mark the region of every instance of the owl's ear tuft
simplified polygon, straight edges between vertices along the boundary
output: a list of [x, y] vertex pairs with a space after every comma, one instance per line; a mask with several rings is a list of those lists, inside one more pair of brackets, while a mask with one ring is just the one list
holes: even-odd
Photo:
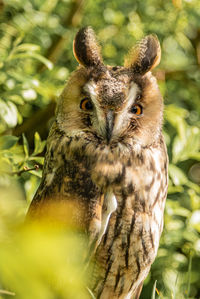
[[98, 66], [103, 64], [102, 60], [101, 51], [100, 47], [97, 41], [96, 36], [92, 28], [90, 27], [85, 27], [81, 29], [80, 29], [76, 35], [76, 36], [73, 43], [73, 49], [74, 55], [79, 64], [80, 64], [86, 67]]
[[144, 74], [154, 68], [159, 64], [161, 56], [161, 51], [160, 44], [156, 36], [154, 35], [148, 35], [143, 39], [134, 47], [131, 50], [129, 54], [125, 57], [125, 61], [124, 66], [130, 68], [135, 73], [143, 75]]

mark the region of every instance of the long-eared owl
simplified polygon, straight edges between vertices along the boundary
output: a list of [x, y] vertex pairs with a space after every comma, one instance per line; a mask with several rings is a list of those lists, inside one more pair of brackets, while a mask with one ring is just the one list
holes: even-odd
[[[103, 63], [100, 47], [97, 42], [96, 37], [91, 27], [87, 27], [80, 30], [77, 34], [74, 41], [74, 54], [79, 64], [78, 69], [73, 72], [60, 97], [56, 114], [56, 118], [51, 128], [47, 143], [47, 149], [44, 166], [42, 181], [29, 209], [28, 217], [35, 218], [45, 214], [48, 206], [53, 217], [71, 218], [73, 222], [87, 233], [89, 255], [93, 257], [93, 265], [89, 288], [97, 298], [105, 299], [110, 298], [139, 298], [143, 283], [156, 256], [163, 227], [163, 213], [167, 191], [167, 173], [168, 161], [165, 144], [162, 136], [163, 102], [156, 80], [151, 73], [152, 69], [158, 65], [161, 54], [159, 42], [154, 35], [147, 36], [131, 50], [125, 59], [124, 66], [107, 66]], [[54, 215], [55, 207], [61, 203], [58, 215]]]

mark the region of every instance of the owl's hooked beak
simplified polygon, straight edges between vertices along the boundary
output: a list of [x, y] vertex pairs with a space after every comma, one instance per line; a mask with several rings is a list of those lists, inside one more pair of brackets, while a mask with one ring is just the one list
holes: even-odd
[[114, 111], [112, 110], [108, 110], [107, 114], [106, 115], [106, 137], [108, 144], [112, 136], [112, 133], [114, 125]]

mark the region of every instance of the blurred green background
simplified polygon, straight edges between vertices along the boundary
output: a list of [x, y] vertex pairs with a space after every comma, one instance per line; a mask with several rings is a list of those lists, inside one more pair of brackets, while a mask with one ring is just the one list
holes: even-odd
[[[123, 57], [134, 43], [145, 35], [151, 33], [157, 34], [162, 48], [162, 58], [161, 63], [154, 72], [158, 80], [165, 102], [165, 111], [164, 132], [170, 160], [169, 173], [169, 189], [165, 212], [165, 225], [157, 258], [145, 283], [141, 298], [200, 298], [200, 151], [200, 0], [194, 0], [74, 0], [0, 0], [0, 175], [0, 298], [34, 299], [77, 298], [89, 298], [87, 290], [84, 288], [83, 269], [80, 256], [84, 250], [84, 242], [80, 236], [72, 236], [70, 231], [66, 233], [61, 229], [46, 226], [23, 228], [22, 224], [27, 209], [40, 181], [47, 134], [53, 118], [57, 99], [70, 73], [77, 65], [72, 53], [72, 42], [76, 32], [81, 26], [92, 25], [103, 48], [103, 55], [106, 63], [112, 65], [123, 65]], [[154, 282], [157, 281], [157, 289], [152, 293]]]

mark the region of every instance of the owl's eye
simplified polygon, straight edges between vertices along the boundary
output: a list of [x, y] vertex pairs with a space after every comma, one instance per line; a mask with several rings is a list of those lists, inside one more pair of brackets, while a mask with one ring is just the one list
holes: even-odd
[[131, 111], [133, 114], [140, 115], [143, 113], [143, 109], [141, 105], [137, 104], [133, 105], [133, 107], [131, 109]]
[[85, 98], [81, 100], [80, 104], [80, 108], [85, 111], [91, 111], [93, 109], [93, 105], [90, 99], [89, 98]]

